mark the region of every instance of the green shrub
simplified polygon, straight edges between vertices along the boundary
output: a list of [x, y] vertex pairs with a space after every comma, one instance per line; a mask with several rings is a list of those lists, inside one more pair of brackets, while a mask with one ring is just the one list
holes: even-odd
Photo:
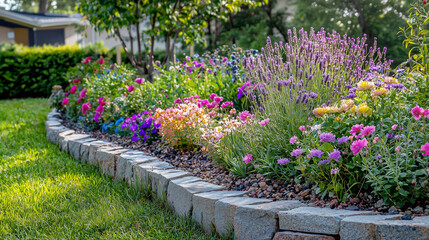
[[9, 98], [36, 97], [48, 97], [51, 92], [52, 86], [59, 85], [66, 86], [67, 82], [65, 77], [69, 67], [74, 66], [87, 56], [96, 56], [108, 54], [108, 49], [99, 44], [88, 46], [81, 48], [76, 45], [68, 46], [67, 45], [55, 47], [56, 46], [30, 47], [12, 44], [0, 44], [0, 99]]

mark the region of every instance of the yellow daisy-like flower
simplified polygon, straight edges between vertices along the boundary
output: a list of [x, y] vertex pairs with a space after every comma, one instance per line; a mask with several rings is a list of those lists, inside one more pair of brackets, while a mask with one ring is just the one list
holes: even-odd
[[398, 79], [391, 77], [385, 77], [384, 79], [384, 83], [387, 84], [397, 83], [399, 82]]
[[376, 87], [375, 86], [374, 82], [368, 81], [362, 81], [357, 84], [358, 88], [357, 90], [359, 91], [364, 90], [372, 90]]
[[340, 121], [341, 119], [339, 116], [335, 118], [336, 121]]
[[388, 91], [388, 89], [386, 89], [383, 87], [381, 87], [381, 88], [374, 91], [371, 95], [374, 99], [378, 96], [383, 95], [385, 95]]

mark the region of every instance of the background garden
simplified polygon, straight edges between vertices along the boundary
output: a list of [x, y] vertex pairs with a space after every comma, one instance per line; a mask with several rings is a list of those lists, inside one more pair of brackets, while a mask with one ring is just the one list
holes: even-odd
[[[27, 47], [4, 44], [0, 46], [0, 93], [2, 98], [33, 97], [50, 97], [50, 105], [58, 109], [69, 126], [135, 149], [142, 149], [174, 163], [209, 181], [224, 185], [233, 190], [248, 190], [252, 197], [279, 199], [297, 199], [323, 206], [351, 209], [369, 209], [387, 212], [403, 212], [417, 214], [429, 214], [429, 58], [427, 35], [428, 6], [425, 1], [256, 1], [229, 0], [226, 4], [216, 1], [205, 3], [198, 1], [135, 1], [105, 1], [81, 1], [75, 9], [98, 29], [107, 31], [122, 41], [124, 64], [115, 64], [116, 53], [99, 45], [82, 48], [75, 46], [51, 47]], [[118, 29], [126, 27], [137, 30], [135, 36], [126, 39]], [[154, 48], [156, 38], [165, 41], [165, 50], [159, 51]], [[126, 41], [135, 41], [137, 49], [126, 49]]]

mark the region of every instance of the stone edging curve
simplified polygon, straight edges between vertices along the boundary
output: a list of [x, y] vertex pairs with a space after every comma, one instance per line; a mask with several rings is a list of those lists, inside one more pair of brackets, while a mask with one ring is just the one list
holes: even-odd
[[118, 180], [126, 181], [130, 186], [145, 187], [150, 187], [156, 197], [165, 201], [179, 216], [190, 216], [208, 232], [215, 231], [221, 235], [227, 235], [229, 231], [234, 231], [234, 238], [238, 240], [268, 240], [272, 239], [279, 240], [299, 239], [304, 240], [329, 240], [342, 239], [346, 240], [365, 239], [424, 239], [429, 240], [429, 216], [417, 217], [412, 220], [401, 220], [401, 215], [382, 215], [369, 211], [354, 211], [312, 207], [295, 200], [272, 201], [267, 199], [262, 199], [243, 197], [248, 192], [240, 191], [228, 191], [224, 187], [205, 182], [201, 179], [193, 176], [188, 172], [176, 169], [171, 165], [155, 157], [146, 155], [142, 152], [114, 146], [109, 142], [97, 140], [85, 134], [76, 134], [74, 130], [64, 127], [58, 113], [53, 109], [47, 116], [45, 124], [48, 140], [57, 145], [64, 151], [72, 155], [75, 159], [88, 164], [98, 166], [103, 174]]

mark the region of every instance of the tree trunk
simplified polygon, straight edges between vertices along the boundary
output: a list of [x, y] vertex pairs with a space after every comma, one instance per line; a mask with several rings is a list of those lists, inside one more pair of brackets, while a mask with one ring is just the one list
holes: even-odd
[[363, 10], [357, 1], [358, 0], [349, 0], [349, 1], [353, 6], [357, 12], [358, 14], [358, 21], [362, 28], [362, 33], [367, 35], [367, 38], [368, 46], [372, 46], [374, 42], [374, 40], [369, 27], [366, 21], [365, 16]]
[[39, 3], [38, 13], [47, 13], [50, 5], [50, 1], [48, 0], [40, 0]]

